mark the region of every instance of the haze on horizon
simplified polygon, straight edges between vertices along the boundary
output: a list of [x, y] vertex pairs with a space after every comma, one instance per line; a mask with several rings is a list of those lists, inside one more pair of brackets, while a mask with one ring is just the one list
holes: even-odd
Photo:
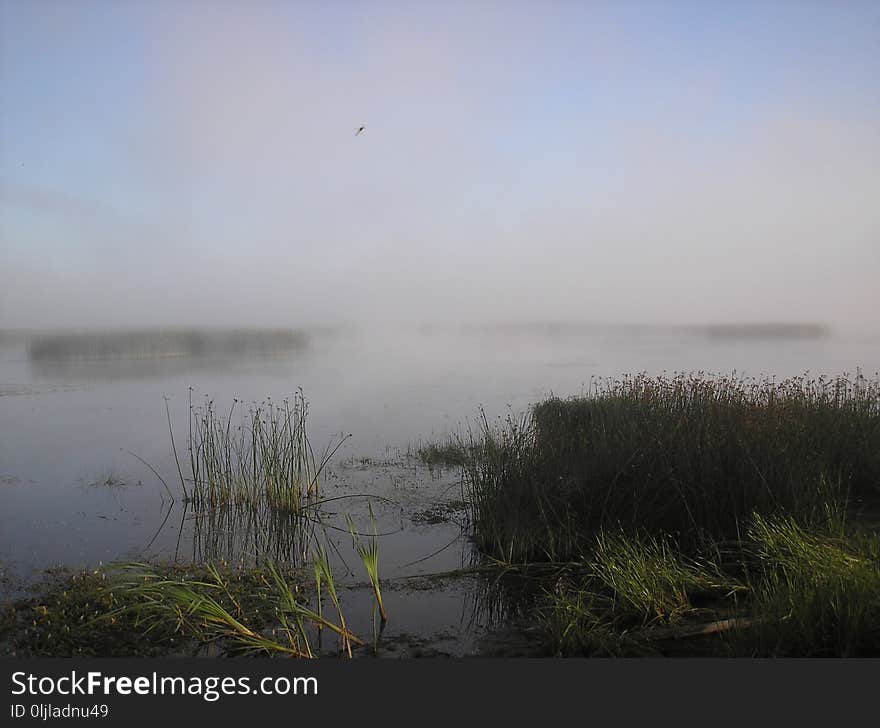
[[874, 331], [880, 302], [880, 91], [880, 4], [873, 2], [332, 2], [0, 1], [0, 328], [178, 325], [290, 326], [347, 321], [463, 321], [542, 320], [696, 324], [722, 322], [813, 321]]

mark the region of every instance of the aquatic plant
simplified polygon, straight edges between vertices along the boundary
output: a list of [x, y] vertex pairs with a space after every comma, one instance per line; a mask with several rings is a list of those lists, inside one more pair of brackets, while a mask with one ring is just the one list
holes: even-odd
[[471, 437], [476, 458], [464, 465], [464, 484], [479, 547], [486, 553], [507, 560], [561, 560], [580, 557], [590, 551], [592, 535], [603, 528], [671, 535], [686, 547], [737, 537], [755, 511], [767, 515], [782, 511], [805, 518], [821, 512], [827, 502], [877, 497], [880, 480], [880, 381], [862, 378], [793, 378], [781, 382], [697, 374], [651, 378], [645, 375], [595, 382], [590, 395], [565, 400], [554, 397], [538, 404], [524, 417], [490, 425], [484, 417]]
[[546, 594], [543, 603], [535, 612], [535, 620], [543, 632], [554, 654], [562, 656], [579, 655], [598, 657], [624, 657], [656, 654], [649, 641], [640, 635], [638, 630], [631, 631], [616, 618], [611, 608], [608, 598], [581, 586], [564, 583], [561, 579], [554, 589]]
[[[345, 620], [336, 588], [334, 577], [327, 552], [325, 547], [322, 543], [317, 545], [313, 557], [317, 586], [324, 587], [337, 612], [341, 629], [342, 646], [344, 651], [351, 657], [351, 634], [346, 627]], [[318, 598], [319, 610], [320, 606], [321, 595], [319, 590]]]
[[422, 442], [417, 445], [410, 445], [407, 451], [408, 457], [415, 457], [430, 468], [453, 467], [462, 467], [474, 461], [480, 454], [480, 449], [474, 441], [465, 439], [459, 434], [450, 434], [442, 441]]
[[309, 501], [318, 498], [322, 473], [333, 456], [347, 437], [329, 443], [321, 455], [316, 457], [307, 433], [308, 406], [302, 391], [298, 389], [292, 401], [285, 399], [278, 405], [269, 400], [238, 413], [240, 419], [234, 420], [239, 403], [236, 399], [225, 416], [220, 415], [211, 399], [201, 408], [194, 408], [190, 402], [190, 430], [188, 444], [190, 457], [191, 485], [189, 497], [197, 507], [214, 507], [237, 504], [254, 505], [264, 502], [276, 509], [299, 513]]
[[808, 527], [791, 516], [764, 517], [756, 514], [747, 532], [751, 550], [757, 562], [749, 571], [753, 596], [750, 608], [762, 618], [759, 628], [745, 631], [739, 635], [739, 648], [758, 654], [806, 656], [856, 656], [877, 654], [880, 649], [880, 535], [868, 532], [845, 533], [838, 514], [832, 515], [824, 527]]
[[618, 614], [631, 612], [644, 621], [658, 620], [671, 621], [679, 619], [692, 610], [692, 597], [696, 594], [726, 594], [737, 588], [732, 579], [722, 574], [720, 568], [711, 560], [686, 558], [669, 538], [603, 532], [598, 535], [590, 566], [591, 573], [599, 584], [610, 591], [613, 611]]
[[[249, 596], [260, 600], [260, 614], [270, 611], [287, 641], [280, 642], [247, 623], [247, 613], [217, 567], [211, 563], [205, 565], [209, 576], [203, 580], [166, 578], [143, 565], [128, 565], [129, 579], [121, 588], [129, 600], [135, 599], [130, 608], [148, 624], [153, 625], [175, 620], [179, 629], [203, 643], [222, 639], [238, 651], [271, 653], [276, 652], [298, 657], [313, 657], [307, 634], [307, 624], [331, 629], [341, 636], [350, 656], [352, 643], [362, 644], [361, 640], [347, 629], [339, 608], [340, 625], [335, 624], [309, 608], [298, 591], [294, 590], [277, 565], [270, 561], [265, 564], [265, 575], [256, 593]], [[225, 597], [224, 603], [220, 602], [219, 596]]]
[[378, 550], [377, 533], [375, 519], [371, 503], [368, 503], [369, 518], [373, 533], [365, 543], [361, 542], [352, 519], [347, 514], [347, 524], [353, 541], [353, 545], [359, 556], [369, 577], [381, 618], [382, 623], [387, 622], [387, 614], [383, 602], [379, 581]]

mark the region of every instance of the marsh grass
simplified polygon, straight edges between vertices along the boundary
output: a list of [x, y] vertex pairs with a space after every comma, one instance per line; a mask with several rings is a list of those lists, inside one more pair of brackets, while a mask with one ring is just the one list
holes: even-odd
[[839, 514], [831, 514], [824, 528], [808, 528], [791, 517], [781, 516], [766, 518], [756, 514], [747, 534], [757, 566], [753, 566], [750, 573], [753, 612], [763, 617], [760, 628], [746, 631], [739, 635], [737, 648], [761, 654], [807, 656], [847, 656], [876, 655], [880, 650], [880, 537], [875, 533], [860, 532], [846, 535]]
[[416, 445], [410, 445], [407, 450], [407, 456], [416, 458], [430, 468], [445, 468], [464, 467], [474, 462], [480, 455], [479, 443], [464, 438], [458, 434], [451, 434], [441, 441], [423, 442]]
[[645, 622], [657, 621], [674, 622], [694, 611], [694, 599], [706, 601], [711, 597], [725, 596], [739, 587], [734, 580], [723, 574], [717, 564], [709, 558], [695, 559], [684, 556], [679, 548], [667, 538], [648, 536], [627, 536], [622, 533], [608, 534], [602, 532], [597, 538], [590, 569], [596, 581], [610, 593], [614, 612], [618, 614], [631, 614]]
[[793, 378], [781, 382], [695, 374], [652, 378], [643, 375], [596, 382], [590, 395], [566, 400], [552, 398], [536, 405], [526, 417], [490, 425], [485, 419], [471, 436], [470, 451], [480, 455], [464, 464], [465, 487], [479, 548], [486, 554], [512, 561], [577, 559], [589, 551], [594, 534], [603, 529], [670, 535], [688, 548], [737, 537], [754, 512], [812, 517], [829, 502], [848, 498], [854, 502], [878, 497], [880, 485], [880, 381], [856, 378]]
[[[250, 652], [281, 653], [297, 657], [309, 656], [298, 643], [298, 634], [287, 630], [288, 642], [280, 642], [260, 632], [246, 623], [244, 610], [214, 565], [207, 564], [208, 576], [203, 580], [167, 579], [140, 565], [135, 565], [131, 574], [132, 581], [121, 587], [134, 602], [129, 608], [145, 623], [147, 633], [152, 628], [175, 623], [178, 631], [193, 636], [202, 644], [222, 640], [234, 646], [235, 651], [246, 653]], [[225, 604], [219, 600], [225, 597]]]
[[866, 656], [880, 654], [880, 535], [846, 527], [840, 511], [829, 507], [824, 520], [802, 521], [789, 516], [753, 515], [738, 546], [737, 562], [724, 569], [715, 558], [695, 559], [684, 554], [672, 540], [618, 533], [598, 535], [591, 558], [579, 568], [569, 568], [546, 593], [534, 616], [557, 654], [621, 655], [630, 654], [698, 654], [772, 656]]
[[552, 592], [548, 592], [542, 605], [536, 612], [536, 620], [544, 631], [554, 653], [559, 656], [578, 655], [601, 657], [616, 657], [649, 656], [657, 653], [648, 640], [640, 636], [638, 631], [631, 631], [614, 616], [608, 598], [584, 588], [560, 582]]
[[297, 391], [292, 401], [285, 399], [279, 405], [270, 400], [243, 410], [235, 399], [227, 414], [220, 414], [211, 399], [202, 408], [194, 408], [190, 402], [190, 429], [188, 441], [191, 477], [189, 497], [196, 507], [217, 507], [231, 505], [256, 505], [265, 503], [276, 509], [298, 513], [319, 495], [322, 474], [332, 457], [347, 438], [332, 442], [318, 456], [313, 449], [307, 433], [308, 406], [301, 389]]
[[[308, 606], [303, 586], [293, 585], [274, 562], [267, 562], [253, 593], [248, 595], [251, 600], [259, 600], [262, 618], [249, 623], [248, 613], [219, 570], [212, 564], [207, 564], [208, 578], [200, 580], [168, 579], [141, 565], [129, 566], [130, 577], [124, 588], [127, 597], [135, 599], [132, 608], [148, 626], [165, 625], [170, 621], [175, 621], [179, 630], [194, 637], [202, 644], [222, 640], [235, 652], [279, 653], [295, 657], [314, 657], [309, 640], [309, 630], [319, 627], [331, 629], [342, 637], [350, 655], [350, 644], [363, 642], [345, 627], [340, 608], [340, 624], [335, 624]], [[266, 630], [266, 614], [271, 614], [271, 633]]]
[[10, 654], [42, 656], [156, 656], [174, 654], [280, 655], [294, 657], [316, 657], [313, 641], [323, 629], [339, 636], [344, 654], [351, 656], [351, 646], [365, 643], [346, 627], [330, 572], [322, 572], [324, 589], [330, 591], [339, 616], [336, 622], [312, 607], [313, 588], [304, 573], [268, 561], [256, 568], [217, 562], [186, 566], [131, 563], [78, 573], [58, 575], [38, 596], [3, 606], [4, 623], [0, 636]]

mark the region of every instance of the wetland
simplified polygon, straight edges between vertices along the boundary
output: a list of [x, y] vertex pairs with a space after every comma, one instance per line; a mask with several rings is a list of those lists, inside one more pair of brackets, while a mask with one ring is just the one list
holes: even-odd
[[0, 339], [0, 638], [5, 655], [259, 655], [366, 657], [752, 655], [834, 656], [877, 655], [880, 618], [880, 459], [880, 341], [816, 326], [619, 327], [578, 324], [427, 326], [248, 331], [5, 332]]

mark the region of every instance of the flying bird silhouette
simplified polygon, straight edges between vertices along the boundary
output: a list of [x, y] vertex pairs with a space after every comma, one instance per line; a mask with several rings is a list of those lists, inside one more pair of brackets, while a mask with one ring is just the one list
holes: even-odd
[[357, 130], [355, 134], [355, 136], [357, 136], [361, 134], [365, 129], [365, 125], [361, 125]]

